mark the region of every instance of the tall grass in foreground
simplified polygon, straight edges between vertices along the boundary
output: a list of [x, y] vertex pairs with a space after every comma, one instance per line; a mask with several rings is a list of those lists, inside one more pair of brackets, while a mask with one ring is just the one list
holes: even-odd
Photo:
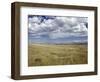
[[28, 46], [28, 66], [42, 66], [57, 65], [64, 65], [79, 64], [85, 64], [89, 63], [86, 61], [88, 61], [87, 58], [88, 60], [87, 56], [88, 58], [87, 53], [87, 45], [85, 44], [71, 44], [73, 45], [69, 44], [61, 45], [60, 44], [58, 45], [42, 44], [32, 44]]

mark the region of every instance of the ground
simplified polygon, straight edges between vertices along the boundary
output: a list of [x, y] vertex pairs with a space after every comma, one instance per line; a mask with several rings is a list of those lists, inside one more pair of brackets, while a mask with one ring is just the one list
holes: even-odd
[[81, 64], [86, 64], [88, 63], [87, 60], [88, 62], [87, 57], [87, 45], [85, 44], [63, 44], [65, 45], [59, 44], [32, 44], [28, 46], [28, 66], [42, 66], [57, 65], [66, 65]]

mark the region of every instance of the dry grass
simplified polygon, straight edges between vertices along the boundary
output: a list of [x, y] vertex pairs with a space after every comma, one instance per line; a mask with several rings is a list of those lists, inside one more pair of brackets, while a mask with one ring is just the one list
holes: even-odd
[[74, 44], [70, 45], [72, 44], [68, 45], [70, 44], [66, 45], [68, 44], [64, 45], [58, 45], [42, 44], [31, 44], [33, 45], [29, 45], [28, 48], [28, 66], [41, 66], [56, 65], [61, 65], [76, 64], [86, 64], [87, 62], [87, 45], [83, 44]]

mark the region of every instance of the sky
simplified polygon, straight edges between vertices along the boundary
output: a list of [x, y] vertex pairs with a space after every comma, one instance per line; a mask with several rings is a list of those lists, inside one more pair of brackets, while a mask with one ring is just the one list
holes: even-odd
[[85, 43], [87, 42], [88, 34], [88, 18], [86, 17], [82, 17], [66, 16], [51, 16], [35, 15], [29, 15], [28, 18], [28, 41], [31, 43]]

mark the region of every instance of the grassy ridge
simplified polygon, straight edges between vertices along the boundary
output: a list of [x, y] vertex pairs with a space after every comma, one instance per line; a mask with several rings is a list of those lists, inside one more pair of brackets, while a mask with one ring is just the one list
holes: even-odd
[[87, 62], [87, 46], [84, 44], [76, 45], [78, 44], [70, 45], [72, 44], [68, 45], [70, 44], [66, 45], [68, 44], [64, 45], [59, 45], [61, 44], [57, 45], [43, 44], [31, 44], [33, 45], [29, 45], [28, 48], [28, 66], [40, 66], [55, 65], [61, 65], [76, 64], [86, 64]]

